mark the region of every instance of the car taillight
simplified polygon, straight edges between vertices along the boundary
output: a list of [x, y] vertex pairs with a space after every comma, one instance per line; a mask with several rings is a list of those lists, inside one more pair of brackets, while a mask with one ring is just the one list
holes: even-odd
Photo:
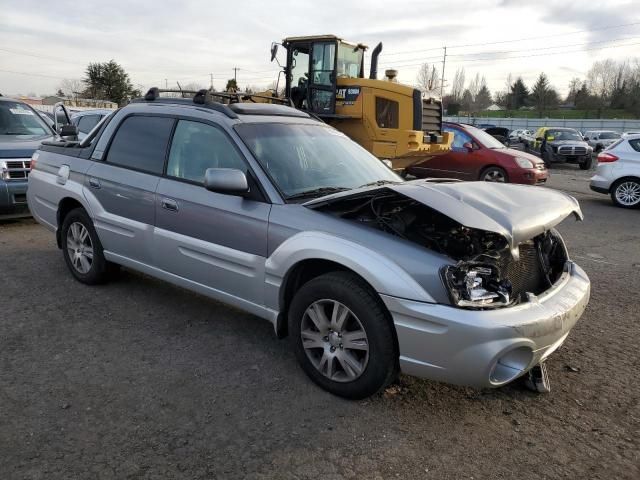
[[30, 162], [30, 170], [34, 170], [36, 166], [39, 155], [39, 152], [36, 151], [32, 156]]
[[603, 152], [598, 155], [598, 162], [603, 163], [614, 162], [616, 161], [620, 158], [610, 153]]

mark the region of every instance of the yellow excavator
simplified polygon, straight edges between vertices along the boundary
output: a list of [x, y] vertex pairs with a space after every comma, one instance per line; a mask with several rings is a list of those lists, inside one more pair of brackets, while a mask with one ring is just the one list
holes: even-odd
[[392, 167], [399, 171], [424, 159], [450, 150], [453, 136], [442, 131], [442, 103], [436, 99], [423, 98], [421, 90], [396, 82], [396, 70], [387, 70], [384, 80], [377, 80], [378, 58], [382, 50], [382, 43], [377, 44], [372, 53], [369, 77], [364, 76], [364, 55], [367, 45], [350, 43], [334, 35], [287, 37], [281, 44], [273, 43], [271, 49], [271, 61], [276, 60], [279, 45], [286, 49], [286, 64], [281, 68], [285, 78], [284, 95], [295, 107], [313, 114], [344, 133], [379, 158], [391, 161]]

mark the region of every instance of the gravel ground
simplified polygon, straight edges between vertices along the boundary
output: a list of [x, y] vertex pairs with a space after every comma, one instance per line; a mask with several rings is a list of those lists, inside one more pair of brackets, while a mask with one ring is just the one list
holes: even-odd
[[607, 196], [590, 193], [586, 184], [590, 174], [569, 166], [553, 170], [549, 186], [570, 191], [581, 201], [586, 222], [565, 221], [560, 227], [575, 259], [586, 269], [593, 282], [591, 304], [563, 347], [549, 361], [552, 393], [537, 396], [517, 385], [495, 390], [472, 390], [408, 377], [378, 396], [357, 403], [336, 398], [314, 386], [299, 369], [286, 341], [277, 340], [266, 321], [136, 273], [124, 271], [118, 281], [97, 288], [77, 284], [68, 272], [51, 234], [30, 220], [0, 224], [0, 479], [169, 478], [335, 479], [586, 478], [640, 478], [640, 386], [634, 381], [638, 370], [638, 286], [640, 282], [640, 212], [615, 209]]

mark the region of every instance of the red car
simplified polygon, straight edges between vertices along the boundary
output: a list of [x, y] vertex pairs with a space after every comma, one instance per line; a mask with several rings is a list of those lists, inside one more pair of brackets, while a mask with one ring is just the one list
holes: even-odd
[[433, 157], [408, 168], [406, 173], [419, 178], [435, 177], [446, 178], [454, 178], [464, 180], [478, 180], [536, 185], [545, 183], [549, 175], [543, 161], [536, 156], [517, 150], [508, 148], [499, 141], [484, 131], [470, 125], [450, 123], [443, 123], [443, 131], [454, 133], [454, 138], [451, 151], [445, 154]]

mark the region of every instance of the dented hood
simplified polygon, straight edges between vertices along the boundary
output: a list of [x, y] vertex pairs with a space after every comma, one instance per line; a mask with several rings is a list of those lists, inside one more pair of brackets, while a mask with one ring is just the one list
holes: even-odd
[[416, 180], [387, 186], [347, 192], [315, 200], [307, 204], [326, 203], [355, 194], [369, 194], [376, 190], [386, 188], [411, 198], [449, 217], [466, 227], [498, 233], [506, 238], [514, 258], [519, 256], [518, 245], [554, 227], [573, 213], [577, 219], [582, 220], [583, 216], [576, 199], [561, 192], [542, 187], [484, 182], [465, 182], [435, 183], [422, 180]]

